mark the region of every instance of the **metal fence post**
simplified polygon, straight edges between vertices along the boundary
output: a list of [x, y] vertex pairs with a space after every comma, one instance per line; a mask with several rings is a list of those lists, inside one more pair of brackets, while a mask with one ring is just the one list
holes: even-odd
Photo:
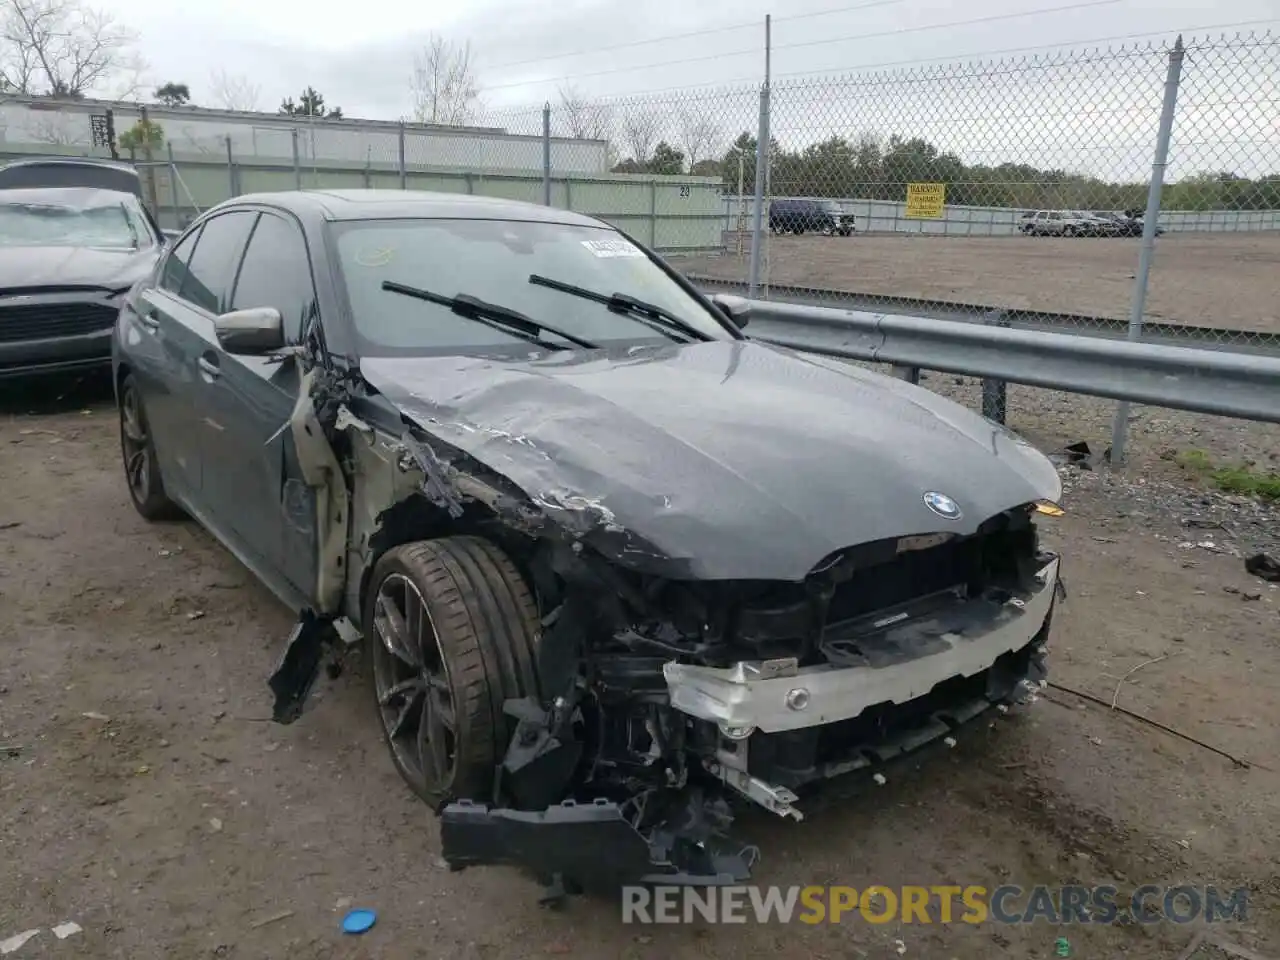
[[770, 92], [770, 48], [771, 18], [766, 15], [766, 58], [765, 79], [761, 88], [756, 156], [755, 187], [753, 206], [752, 239], [748, 294], [752, 299], [758, 296], [763, 239], [763, 214], [767, 167], [769, 155]]
[[140, 111], [140, 126], [142, 133], [141, 137], [147, 175], [145, 180], [147, 193], [147, 202], [153, 215], [159, 219], [159, 205], [151, 137], [152, 128], [146, 106], [141, 106]]
[[652, 177], [649, 184], [649, 244], [652, 249], [656, 249], [657, 245], [657, 181], [656, 177]]
[[179, 209], [178, 175], [171, 141], [166, 143], [167, 150], [173, 214], [175, 226], [180, 226], [181, 220]]
[[229, 197], [233, 198], [239, 195], [236, 170], [235, 168], [231, 135], [226, 135], [225, 140], [227, 161], [229, 192]]
[[295, 178], [295, 189], [302, 190], [302, 179], [299, 150], [299, 140], [297, 127], [295, 126], [291, 129], [292, 151], [293, 163]]
[[[1127, 338], [1132, 341], [1141, 338], [1144, 323], [1143, 317], [1160, 210], [1163, 185], [1168, 156], [1184, 53], [1182, 38], [1180, 34], [1170, 54], [1163, 101], [1147, 198], [1139, 263], [1132, 294]], [[1125, 463], [1130, 403], [1122, 400], [1117, 406], [1112, 428], [1111, 462], [1114, 467]]]
[[[982, 378], [982, 415], [1002, 425], [1007, 424], [1007, 381], [991, 378]], [[983, 320], [985, 325], [1008, 328], [1012, 325], [1005, 311], [995, 310]]]
[[551, 108], [549, 102], [545, 102], [543, 107], [542, 150], [543, 204], [551, 207]]
[[398, 134], [398, 169], [400, 184], [400, 188], [403, 190], [407, 189], [406, 146], [406, 129], [405, 124], [402, 120], [399, 125]]

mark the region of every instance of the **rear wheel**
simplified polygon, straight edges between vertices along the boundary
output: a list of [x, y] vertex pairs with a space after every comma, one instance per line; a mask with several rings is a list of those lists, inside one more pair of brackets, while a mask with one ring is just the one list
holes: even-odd
[[139, 514], [149, 521], [174, 520], [183, 517], [183, 511], [166, 496], [157, 463], [155, 449], [138, 384], [132, 374], [127, 374], [119, 386], [120, 441], [125, 476], [132, 503]]
[[504, 700], [537, 694], [536, 659], [539, 625], [534, 597], [510, 558], [495, 545], [478, 537], [454, 537], [406, 544], [391, 549], [376, 564], [366, 601], [366, 636], [371, 655], [371, 674], [379, 717], [395, 765], [412, 790], [437, 810], [454, 799], [490, 800], [495, 767], [504, 755], [513, 728], [503, 713]]

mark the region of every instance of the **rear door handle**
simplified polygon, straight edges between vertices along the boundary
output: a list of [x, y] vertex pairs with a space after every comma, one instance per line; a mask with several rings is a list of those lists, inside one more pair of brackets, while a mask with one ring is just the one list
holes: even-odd
[[202, 355], [198, 360], [198, 367], [205, 376], [210, 379], [214, 379], [220, 376], [220, 367], [216, 360], [211, 358], [207, 355]]

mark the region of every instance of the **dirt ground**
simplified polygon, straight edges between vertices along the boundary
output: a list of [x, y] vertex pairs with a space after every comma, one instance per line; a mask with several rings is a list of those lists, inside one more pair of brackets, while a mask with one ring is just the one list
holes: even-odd
[[[1140, 246], [1137, 238], [971, 238], [900, 235], [860, 235], [844, 238], [807, 236], [770, 237], [764, 275], [770, 283], [850, 290], [865, 294], [944, 300], [1017, 309], [1028, 309], [1127, 319]], [[1149, 322], [1275, 332], [1280, 329], [1280, 234], [1223, 233], [1219, 234], [1169, 234], [1158, 239], [1149, 288], [1146, 315]], [[686, 273], [732, 279], [747, 279], [748, 257], [671, 258]]]
[[[1191, 941], [1193, 926], [870, 925], [856, 918], [837, 926], [628, 926], [615, 903], [584, 900], [556, 913], [537, 906], [535, 885], [510, 870], [442, 870], [435, 820], [401, 784], [379, 740], [371, 697], [358, 664], [335, 680], [320, 679], [308, 714], [289, 728], [271, 724], [266, 679], [282, 649], [291, 618], [224, 550], [192, 523], [148, 525], [131, 509], [120, 472], [115, 413], [103, 385], [81, 383], [42, 395], [0, 395], [0, 858], [0, 940], [41, 928], [13, 957], [204, 958], [619, 957], [672, 960], [763, 955], [822, 958], [907, 957], [979, 960], [1054, 956], [1054, 939], [1066, 935], [1077, 958], [1173, 958]], [[764, 884], [901, 884], [1182, 883], [1249, 887], [1250, 918], [1220, 931], [1232, 941], [1268, 955], [1280, 954], [1280, 697], [1280, 591], [1248, 575], [1235, 555], [1178, 546], [1189, 535], [1169, 511], [1141, 512], [1096, 474], [1070, 482], [1066, 517], [1050, 523], [1049, 540], [1064, 553], [1070, 596], [1055, 620], [1052, 678], [1179, 729], [1256, 764], [1250, 768], [1052, 687], [1021, 715], [1003, 717], [894, 777], [875, 794], [788, 824], [757, 814], [742, 826], [765, 855], [755, 878]], [[362, 938], [343, 937], [338, 925], [347, 904], [377, 909], [378, 925]], [[49, 929], [66, 920], [84, 928], [61, 941]]]

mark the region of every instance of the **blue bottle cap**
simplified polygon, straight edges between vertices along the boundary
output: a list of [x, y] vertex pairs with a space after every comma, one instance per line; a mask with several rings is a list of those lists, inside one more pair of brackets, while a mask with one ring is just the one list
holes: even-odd
[[345, 916], [342, 926], [344, 932], [348, 934], [361, 934], [369, 930], [376, 923], [376, 914], [373, 910], [363, 909], [356, 909], [351, 911]]

